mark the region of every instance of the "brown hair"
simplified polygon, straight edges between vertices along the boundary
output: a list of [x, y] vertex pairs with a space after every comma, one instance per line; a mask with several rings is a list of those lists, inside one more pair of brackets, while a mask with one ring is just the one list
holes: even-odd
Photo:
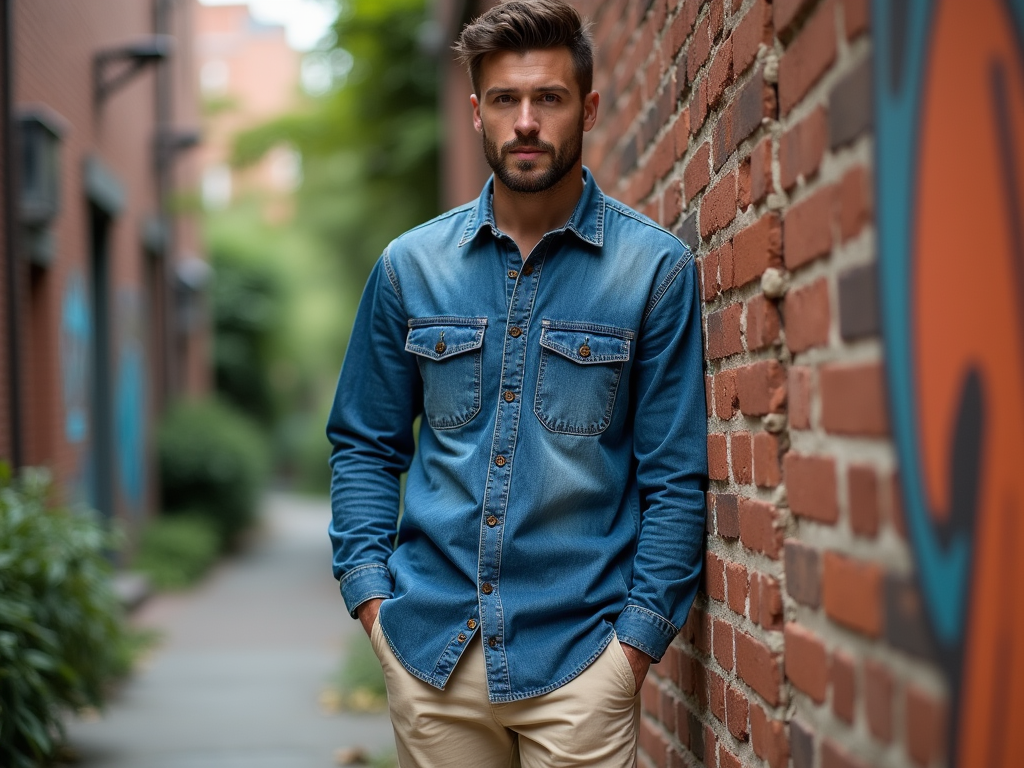
[[453, 48], [460, 62], [467, 66], [474, 90], [478, 89], [481, 64], [486, 55], [501, 51], [526, 52], [532, 50], [568, 47], [572, 57], [574, 72], [582, 97], [591, 91], [593, 76], [593, 43], [588, 24], [574, 8], [561, 0], [510, 0], [492, 8], [465, 26]]

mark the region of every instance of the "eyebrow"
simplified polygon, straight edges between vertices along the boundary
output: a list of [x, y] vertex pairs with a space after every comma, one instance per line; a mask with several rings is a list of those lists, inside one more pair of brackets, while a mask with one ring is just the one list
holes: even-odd
[[571, 94], [571, 91], [566, 87], [559, 85], [547, 85], [529, 89], [523, 89], [508, 87], [493, 87], [488, 89], [485, 93], [485, 97], [492, 97], [497, 95], [514, 94], [526, 91], [534, 93], [556, 92], [560, 93]]

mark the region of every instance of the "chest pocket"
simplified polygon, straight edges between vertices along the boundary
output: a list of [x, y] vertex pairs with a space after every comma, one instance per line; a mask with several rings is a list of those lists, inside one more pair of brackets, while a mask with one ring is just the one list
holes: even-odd
[[540, 340], [541, 352], [534, 408], [536, 416], [545, 427], [552, 432], [579, 435], [595, 435], [604, 431], [610, 423], [620, 380], [625, 362], [629, 359], [633, 331], [588, 323], [543, 320]]
[[487, 318], [464, 318], [444, 316], [410, 319], [405, 349], [416, 356], [424, 386], [424, 413], [429, 425], [435, 429], [452, 429], [465, 425], [479, 412], [481, 405], [481, 356]]

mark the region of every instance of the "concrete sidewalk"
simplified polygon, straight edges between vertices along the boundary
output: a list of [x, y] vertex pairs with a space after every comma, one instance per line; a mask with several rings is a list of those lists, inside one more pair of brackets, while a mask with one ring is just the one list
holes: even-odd
[[69, 745], [80, 755], [83, 768], [331, 768], [335, 750], [360, 746], [374, 754], [393, 752], [393, 735], [386, 714], [323, 714], [317, 699], [343, 658], [345, 645], [362, 628], [348, 617], [330, 570], [330, 548], [326, 533], [329, 504], [275, 493], [267, 498], [263, 529], [255, 546], [222, 564], [195, 592], [151, 598], [135, 615], [138, 624], [160, 630], [164, 638], [152, 657], [118, 693], [100, 720], [68, 722]]

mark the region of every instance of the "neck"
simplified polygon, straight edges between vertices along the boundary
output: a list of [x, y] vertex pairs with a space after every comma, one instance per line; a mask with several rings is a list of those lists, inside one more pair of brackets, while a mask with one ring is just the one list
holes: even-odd
[[[527, 257], [532, 247], [545, 233], [563, 226], [572, 214], [581, 196], [584, 186], [581, 160], [554, 186], [541, 192], [531, 193], [516, 192], [508, 188], [495, 175], [493, 190], [493, 209], [497, 226], [520, 244], [523, 258]], [[521, 246], [525, 243], [531, 244], [527, 250]]]

